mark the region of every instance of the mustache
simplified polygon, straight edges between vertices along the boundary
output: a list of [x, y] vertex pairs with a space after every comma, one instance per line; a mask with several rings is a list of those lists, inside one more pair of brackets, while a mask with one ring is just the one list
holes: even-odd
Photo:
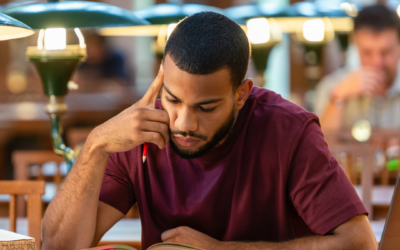
[[183, 132], [185, 131], [174, 131], [170, 130], [170, 134], [173, 135], [181, 135], [185, 137], [192, 137], [197, 138], [203, 140], [207, 141], [206, 140], [208, 139], [207, 136], [206, 136], [199, 134], [195, 133], [191, 131]]

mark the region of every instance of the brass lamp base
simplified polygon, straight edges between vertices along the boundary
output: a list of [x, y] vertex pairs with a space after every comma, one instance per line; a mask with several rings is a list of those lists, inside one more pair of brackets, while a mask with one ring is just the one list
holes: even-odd
[[29, 47], [27, 53], [28, 58], [35, 66], [39, 73], [42, 80], [43, 88], [44, 92], [49, 98], [48, 104], [45, 107], [45, 111], [50, 115], [52, 126], [52, 130], [51, 132], [54, 152], [65, 158], [69, 172], [75, 162], [76, 158], [75, 152], [64, 144], [62, 137], [62, 127], [60, 121], [62, 115], [66, 113], [68, 108], [64, 101], [64, 97], [68, 92], [68, 83], [75, 69], [79, 63], [85, 59], [86, 55], [86, 48], [81, 48], [77, 45], [73, 45], [71, 46], [67, 46], [67, 50], [57, 51], [50, 51], [39, 49], [36, 47]]

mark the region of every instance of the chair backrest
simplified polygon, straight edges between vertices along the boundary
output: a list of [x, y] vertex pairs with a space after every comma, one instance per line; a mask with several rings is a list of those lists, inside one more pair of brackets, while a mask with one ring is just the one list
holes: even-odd
[[[31, 180], [32, 178], [29, 168], [32, 165], [38, 165], [37, 175], [32, 179], [37, 180], [44, 180], [46, 179], [42, 172], [42, 168], [43, 164], [50, 162], [55, 162], [57, 166], [56, 167], [55, 175], [51, 177], [56, 189], [61, 182], [63, 177], [60, 168], [60, 164], [65, 161], [63, 157], [58, 155], [52, 150], [17, 150], [12, 152], [12, 160], [14, 167], [14, 179], [21, 181]], [[17, 199], [17, 217], [25, 217], [26, 213], [24, 196], [18, 194]]]
[[[14, 180], [29, 180], [31, 176], [30, 177], [29, 170], [29, 166], [36, 164], [40, 167], [44, 164], [48, 162], [55, 162], [57, 165], [56, 172], [54, 176], [54, 181], [57, 187], [61, 182], [63, 177], [62, 176], [60, 168], [60, 164], [65, 161], [63, 157], [58, 155], [52, 150], [17, 150], [12, 152], [12, 160], [14, 167]], [[38, 171], [38, 179], [44, 179], [42, 171]]]
[[[373, 180], [374, 154], [376, 150], [376, 147], [366, 144], [334, 144], [329, 146], [330, 151], [334, 155], [339, 156], [338, 159], [344, 169], [350, 180], [354, 183], [354, 161], [353, 161], [355, 157], [359, 157], [362, 167], [360, 179], [361, 179], [362, 194], [361, 198], [363, 202], [369, 213], [369, 218], [372, 218], [373, 214], [372, 205], [372, 198]], [[344, 154], [344, 157], [340, 156]]]
[[[50, 181], [54, 181], [55, 187], [56, 189], [61, 182], [63, 178], [61, 171], [60, 164], [65, 161], [63, 157], [58, 155], [51, 150], [17, 150], [12, 152], [12, 160], [14, 167], [14, 180], [28, 180], [33, 179], [31, 175], [30, 177], [29, 166], [35, 164], [39, 165], [40, 170], [44, 163], [53, 162], [57, 163], [57, 169], [54, 178]], [[74, 129], [70, 134], [73, 139], [72, 142], [79, 143], [85, 139], [91, 128]], [[17, 215], [20, 217], [24, 217], [26, 213], [25, 210], [25, 201], [23, 196], [19, 195], [17, 198], [17, 202], [18, 206]], [[139, 218], [139, 213], [136, 203], [129, 211], [125, 217], [126, 218]], [[47, 179], [43, 175], [42, 171], [38, 171], [38, 175], [34, 180], [43, 180]], [[45, 201], [45, 206], [47, 201], [46, 197], [43, 197]], [[54, 188], [54, 186], [49, 186], [49, 188]]]
[[16, 232], [16, 221], [17, 217], [16, 214], [17, 208], [16, 199], [16, 195], [27, 195], [28, 197], [27, 213], [28, 225], [28, 235], [35, 238], [37, 249], [41, 249], [41, 230], [42, 208], [42, 202], [41, 197], [44, 193], [45, 185], [45, 181], [0, 181], [0, 194], [9, 194], [10, 196], [9, 218], [10, 226], [10, 231]]
[[[325, 138], [328, 143], [329, 147], [335, 146], [335, 152], [331, 151], [334, 156], [340, 161], [341, 165], [346, 171], [353, 184], [359, 184], [360, 176], [360, 171], [356, 171], [356, 168], [362, 164], [362, 159], [365, 155], [357, 151], [357, 148], [361, 148], [367, 145], [376, 148], [375, 152], [371, 152], [376, 156], [373, 160], [373, 168], [374, 180], [378, 180], [378, 184], [386, 186], [390, 184], [393, 185], [397, 179], [397, 177], [400, 173], [400, 169], [392, 169], [388, 170], [386, 166], [389, 160], [394, 160], [389, 158], [389, 151], [396, 156], [393, 163], [396, 164], [395, 160], [400, 158], [400, 147], [392, 147], [400, 143], [400, 132], [391, 130], [376, 130], [372, 131], [371, 137], [368, 142], [361, 143], [356, 141], [351, 134], [350, 131], [343, 131], [335, 133], [325, 133]], [[340, 147], [346, 147], [347, 152], [340, 152]], [[351, 146], [355, 149], [348, 150]], [[396, 148], [398, 152], [394, 151]]]

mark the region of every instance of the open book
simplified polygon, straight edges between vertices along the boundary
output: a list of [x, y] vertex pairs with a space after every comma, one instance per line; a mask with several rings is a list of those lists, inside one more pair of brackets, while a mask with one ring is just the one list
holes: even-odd
[[202, 249], [185, 245], [181, 244], [173, 243], [157, 243], [159, 244], [155, 244], [149, 247], [147, 250], [202, 250]]
[[9, 247], [12, 246], [16, 249], [36, 249], [35, 239], [34, 238], [18, 234], [8, 231], [0, 229], [0, 249], [14, 249]]
[[[159, 243], [151, 246], [146, 250], [204, 250], [202, 249], [193, 247], [185, 245], [173, 243]], [[104, 246], [92, 248], [89, 249], [91, 250], [135, 250], [135, 248], [123, 245], [107, 245], [109, 246]], [[87, 249], [85, 250], [90, 250], [88, 249]]]

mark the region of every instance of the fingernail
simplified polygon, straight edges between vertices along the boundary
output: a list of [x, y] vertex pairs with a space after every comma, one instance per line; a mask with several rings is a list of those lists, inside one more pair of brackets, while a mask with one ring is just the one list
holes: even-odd
[[159, 72], [163, 71], [163, 64], [161, 63], [160, 65]]

